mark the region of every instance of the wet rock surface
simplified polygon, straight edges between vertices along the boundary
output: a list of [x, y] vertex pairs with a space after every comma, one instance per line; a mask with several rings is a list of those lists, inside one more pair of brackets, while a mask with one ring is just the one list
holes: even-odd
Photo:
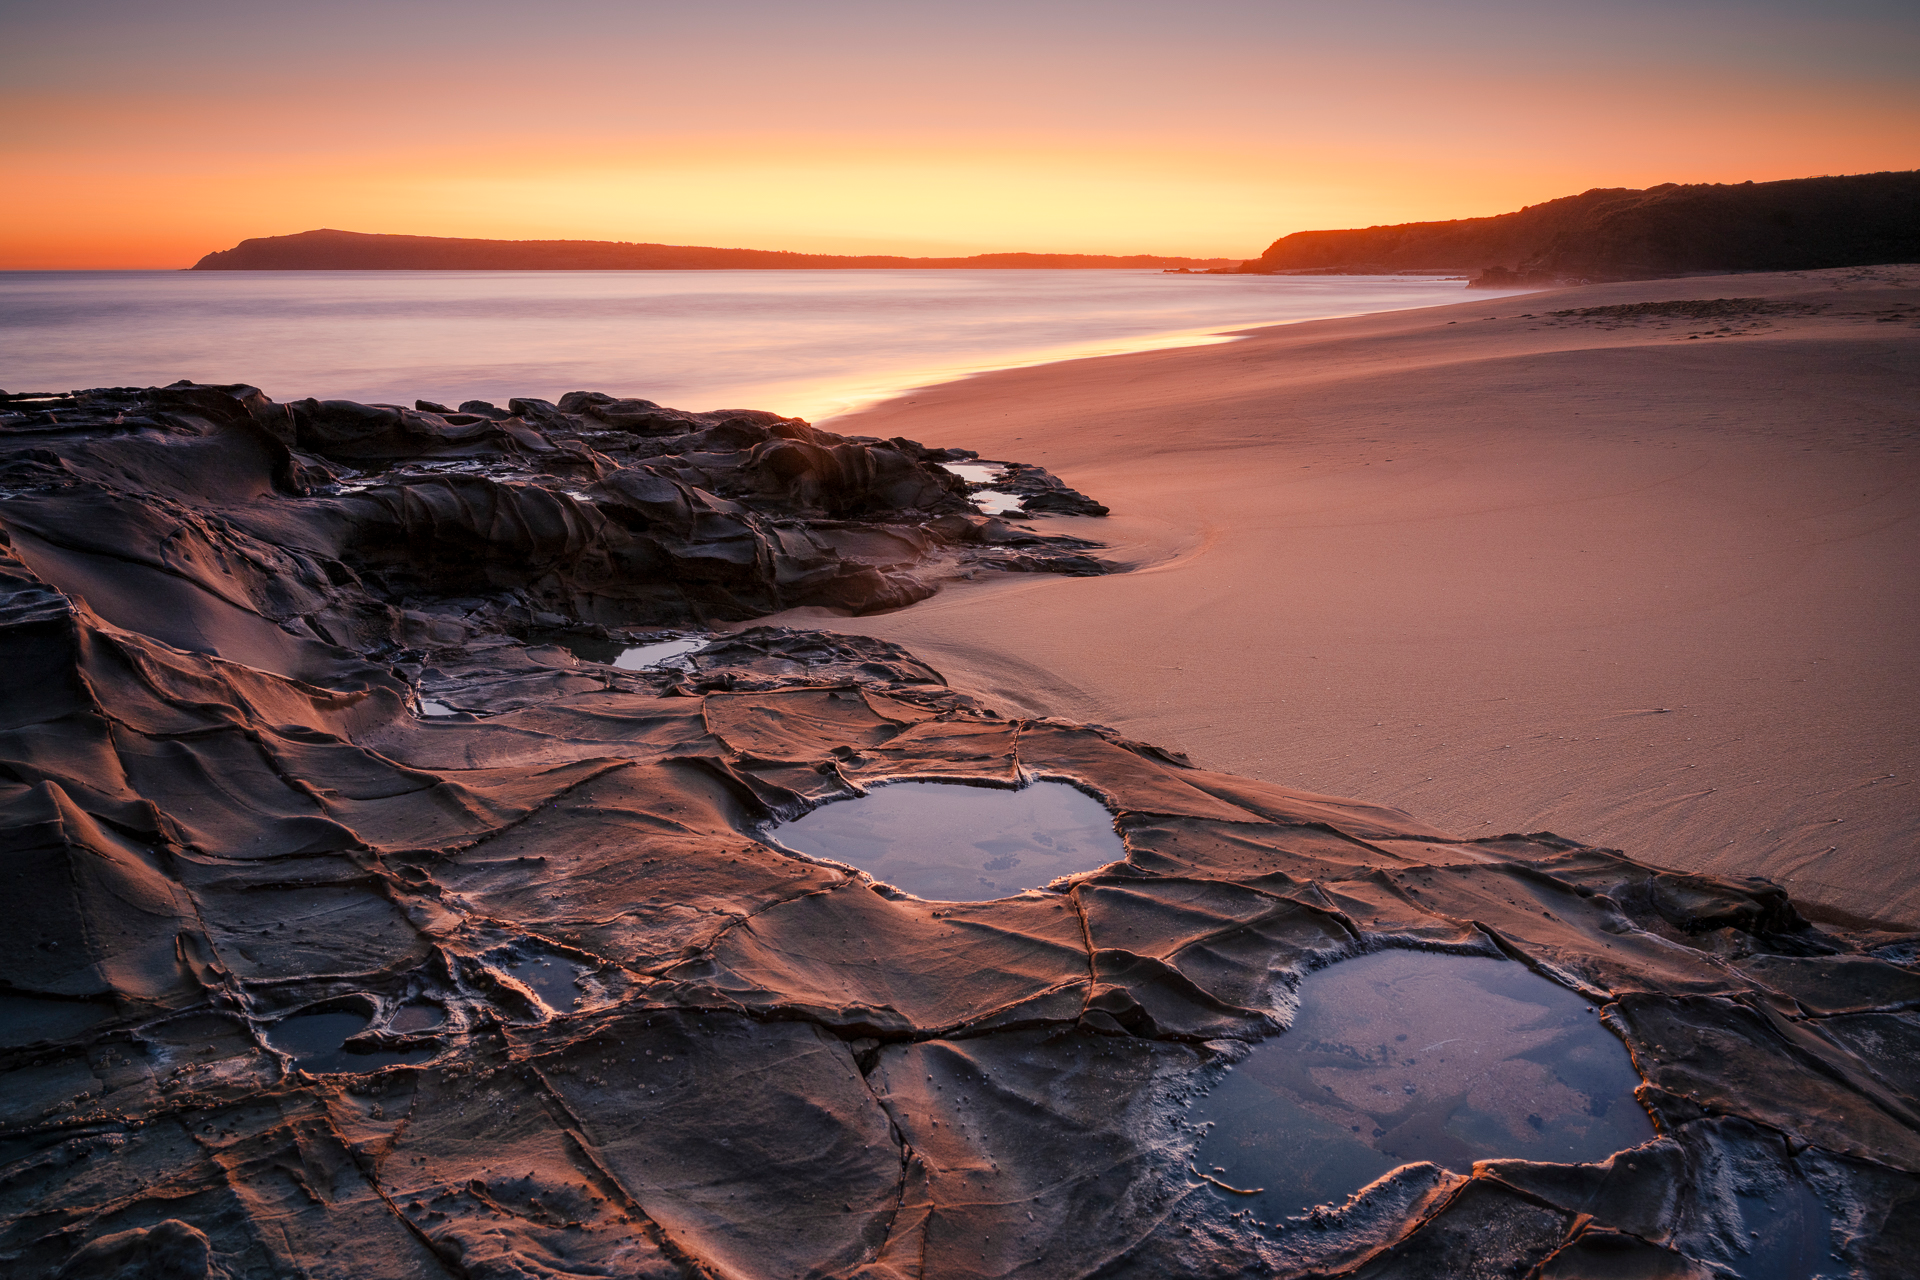
[[[11, 528], [96, 571], [100, 561], [145, 563], [201, 616], [232, 603], [306, 635], [361, 650], [388, 638], [423, 645], [535, 628], [706, 625], [808, 604], [862, 613], [898, 608], [934, 594], [940, 581], [985, 570], [1106, 573], [1094, 543], [985, 517], [967, 498], [967, 484], [938, 464], [951, 453], [909, 441], [844, 437], [762, 411], [691, 413], [585, 391], [546, 401], [411, 407], [310, 400], [276, 405], [251, 387], [106, 389], [0, 401], [0, 484]], [[1045, 511], [1104, 511], [1037, 468], [1023, 468]], [[247, 600], [224, 601], [235, 559], [259, 562]], [[166, 640], [192, 639], [193, 626], [183, 619]]]
[[[887, 591], [965, 544], [928, 535], [924, 555], [788, 538], [894, 538], [964, 512], [964, 499], [902, 444], [840, 441], [606, 398], [418, 411], [278, 405], [223, 389], [179, 388], [49, 403], [0, 421], [0, 831], [8, 886], [0, 948], [0, 1257], [10, 1275], [280, 1276], [1906, 1276], [1920, 1247], [1920, 987], [1912, 937], [1814, 928], [1773, 884], [1682, 875], [1542, 833], [1460, 841], [1399, 811], [1211, 773], [1093, 726], [1005, 717], [885, 641], [761, 626], [722, 636], [671, 667], [625, 670], [533, 637], [538, 627], [595, 637], [748, 615], [791, 589]], [[1522, 966], [1586, 1001], [1629, 1056], [1652, 1139], [1586, 1164], [1527, 1157], [1402, 1164], [1345, 1198], [1272, 1219], [1203, 1166], [1195, 1104], [1293, 1023], [1315, 970], [1409, 950]], [[1125, 856], [996, 901], [936, 902], [764, 838], [818, 806], [916, 778], [1004, 787], [1060, 780], [1105, 806]], [[1475, 1104], [1525, 1120], [1531, 1109], [1504, 1095]], [[642, 452], [693, 435], [711, 450]]]

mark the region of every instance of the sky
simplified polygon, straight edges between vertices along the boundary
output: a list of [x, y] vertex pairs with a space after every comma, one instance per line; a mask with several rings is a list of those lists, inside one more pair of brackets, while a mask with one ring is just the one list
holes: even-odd
[[1910, 0], [1541, 0], [1064, 2], [864, 0], [458, 0], [0, 0], [0, 269], [179, 267], [244, 238], [318, 229], [521, 239], [576, 238], [777, 249], [942, 255], [1011, 250], [1250, 257], [1290, 231], [1494, 214], [1595, 187], [1775, 179], [1920, 167], [1920, 5]]

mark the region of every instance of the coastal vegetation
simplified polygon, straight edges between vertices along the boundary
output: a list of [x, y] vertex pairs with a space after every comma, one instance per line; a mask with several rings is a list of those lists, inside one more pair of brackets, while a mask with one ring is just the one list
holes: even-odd
[[1487, 284], [1548, 283], [1564, 279], [1617, 280], [1709, 272], [1795, 270], [1920, 261], [1920, 170], [1739, 184], [1663, 184], [1645, 189], [1595, 189], [1497, 216], [1338, 230], [1301, 231], [1282, 237], [1236, 270], [1243, 273], [1334, 272], [1363, 274], [1413, 270], [1476, 271]]
[[246, 239], [233, 248], [206, 254], [191, 270], [673, 270], [924, 269], [1060, 269], [1213, 267], [1231, 264], [1231, 260], [1148, 255], [1123, 256], [1050, 253], [992, 253], [961, 257], [908, 257], [896, 255], [830, 255], [748, 249], [583, 240], [506, 240], [377, 234], [321, 229], [289, 235]]

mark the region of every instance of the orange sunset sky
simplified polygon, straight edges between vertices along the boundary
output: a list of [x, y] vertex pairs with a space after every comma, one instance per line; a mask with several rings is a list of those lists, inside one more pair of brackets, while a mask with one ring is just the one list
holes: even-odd
[[833, 252], [948, 254], [1016, 250], [1248, 257], [1290, 230], [1491, 214], [1592, 187], [1778, 178], [1920, 167], [1920, 4], [1879, 2], [1269, 3], [879, 2], [875, 0], [525, 3], [11, 0], [0, 6], [0, 135], [9, 196], [0, 207], [0, 268], [180, 267], [243, 238], [319, 228], [457, 236], [609, 239]]

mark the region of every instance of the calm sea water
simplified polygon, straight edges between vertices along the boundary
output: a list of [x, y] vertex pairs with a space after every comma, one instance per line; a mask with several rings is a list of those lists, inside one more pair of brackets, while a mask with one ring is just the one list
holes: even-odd
[[252, 383], [281, 401], [309, 396], [400, 403], [557, 396], [576, 388], [631, 395], [686, 409], [759, 408], [819, 420], [903, 391], [992, 368], [1212, 341], [1237, 328], [1464, 301], [1462, 281], [1401, 277], [1192, 277], [1145, 271], [877, 271], [554, 272], [0, 272], [0, 387], [17, 392], [192, 381]]

